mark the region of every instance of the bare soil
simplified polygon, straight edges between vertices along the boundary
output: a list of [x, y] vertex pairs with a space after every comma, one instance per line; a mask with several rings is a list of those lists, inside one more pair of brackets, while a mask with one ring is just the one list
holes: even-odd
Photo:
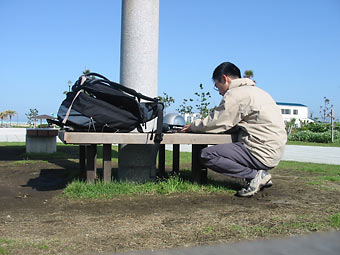
[[[0, 147], [0, 246], [0, 254], [98, 254], [105, 252], [147, 250], [200, 245], [206, 244], [235, 242], [240, 240], [265, 238], [301, 234], [312, 231], [328, 231], [333, 229], [318, 223], [326, 222], [330, 215], [340, 212], [340, 187], [322, 188], [317, 185], [309, 185], [307, 173], [300, 173], [285, 169], [272, 169], [274, 186], [265, 190], [250, 198], [235, 197], [233, 192], [206, 194], [191, 193], [187, 194], [124, 196], [114, 199], [97, 201], [91, 200], [67, 200], [61, 195], [70, 179], [70, 173], [78, 169], [77, 162], [63, 159], [30, 162], [22, 160], [22, 148]], [[226, 180], [224, 176], [209, 172], [210, 178], [231, 183], [230, 179]], [[234, 188], [240, 188], [236, 182]]]

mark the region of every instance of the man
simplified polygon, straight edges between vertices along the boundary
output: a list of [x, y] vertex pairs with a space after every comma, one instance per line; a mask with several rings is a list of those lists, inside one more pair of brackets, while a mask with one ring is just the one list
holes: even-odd
[[241, 73], [238, 67], [229, 62], [224, 62], [214, 70], [212, 78], [215, 83], [215, 87], [219, 94], [223, 97], [220, 104], [209, 116], [202, 120], [198, 119], [183, 128], [182, 132], [228, 133], [232, 133], [233, 143], [229, 143], [217, 145], [205, 148], [201, 152], [201, 159], [203, 165], [217, 172], [230, 176], [246, 179], [248, 182], [247, 186], [237, 192], [238, 196], [246, 197], [254, 195], [263, 188], [272, 186], [271, 175], [266, 171], [277, 166], [284, 153], [284, 146], [287, 140], [287, 136], [284, 123], [279, 108], [276, 103], [268, 93], [255, 86], [255, 82], [248, 78], [241, 78]]

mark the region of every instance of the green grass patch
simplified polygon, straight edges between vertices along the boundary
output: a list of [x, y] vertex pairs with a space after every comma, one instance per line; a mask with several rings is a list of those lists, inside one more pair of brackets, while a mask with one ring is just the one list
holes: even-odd
[[287, 145], [296, 145], [307, 146], [311, 146], [328, 147], [340, 147], [340, 143], [339, 142], [329, 143], [322, 143], [310, 142], [294, 141], [289, 141], [288, 140]]
[[340, 229], [340, 213], [336, 213], [338, 214], [331, 215], [330, 218], [330, 222], [331, 226], [337, 229]]
[[54, 242], [44, 242], [46, 241], [38, 242], [27, 242], [19, 240], [3, 239], [0, 238], [0, 255], [15, 254], [22, 254], [17, 252], [19, 250], [29, 250], [31, 255], [33, 251], [35, 255], [36, 254], [41, 254], [40, 252], [48, 251], [51, 247], [49, 246], [55, 246]]
[[340, 147], [340, 143], [339, 142], [329, 143], [322, 143], [310, 142], [294, 141], [289, 141], [288, 140], [287, 145], [296, 145], [309, 146], [313, 146], [330, 147]]
[[13, 240], [0, 238], [0, 255], [5, 255], [10, 254], [10, 253], [16, 245], [17, 243], [17, 241]]
[[26, 143], [24, 142], [0, 142], [0, 146], [26, 146]]
[[[315, 215], [299, 215], [289, 220], [282, 218], [277, 217], [273, 218], [266, 218], [266, 222], [261, 222], [254, 224], [234, 224], [227, 226], [227, 230], [229, 233], [233, 233], [235, 236], [239, 236], [244, 239], [252, 239], [260, 237], [269, 237], [287, 235], [292, 234], [311, 233], [309, 232], [323, 231], [338, 230], [340, 227], [340, 213], [334, 215], [319, 217], [315, 218]], [[226, 231], [224, 228], [222, 232]]]
[[48, 161], [44, 160], [18, 160], [16, 161], [8, 162], [7, 165], [33, 165], [43, 163], [48, 163]]
[[[332, 189], [339, 189], [340, 179], [340, 165], [321, 164], [313, 163], [305, 163], [290, 161], [281, 161], [277, 167], [288, 171], [291, 173], [293, 172], [297, 176], [306, 179], [306, 184], [316, 186], [320, 189], [327, 190]], [[329, 185], [332, 183], [337, 185]]]
[[189, 181], [184, 180], [177, 176], [171, 176], [173, 177], [155, 182], [150, 182], [141, 184], [133, 182], [119, 182], [121, 181], [105, 182], [87, 183], [80, 181], [75, 181], [69, 184], [64, 190], [63, 195], [67, 198], [79, 199], [79, 198], [83, 199], [112, 198], [123, 195], [132, 195], [155, 194], [162, 194], [167, 195], [175, 193], [181, 193], [192, 192], [201, 193], [224, 192], [231, 191], [227, 187], [212, 185], [200, 185], [192, 183]]
[[320, 175], [335, 176], [340, 176], [340, 165], [323, 164], [302, 162], [290, 161], [281, 161], [277, 167], [277, 168], [294, 170], [297, 171], [303, 171], [313, 173], [319, 173]]

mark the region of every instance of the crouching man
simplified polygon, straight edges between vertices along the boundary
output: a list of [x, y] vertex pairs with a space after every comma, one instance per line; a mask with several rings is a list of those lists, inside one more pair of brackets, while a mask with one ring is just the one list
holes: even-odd
[[241, 73], [238, 67], [229, 62], [224, 62], [214, 70], [212, 78], [215, 83], [215, 88], [222, 97], [221, 103], [210, 115], [202, 120], [198, 119], [183, 128], [182, 132], [228, 133], [232, 133], [233, 143], [221, 144], [205, 148], [201, 152], [201, 159], [204, 166], [218, 172], [229, 176], [246, 179], [248, 182], [247, 186], [237, 192], [238, 196], [246, 197], [254, 195], [263, 188], [272, 186], [271, 175], [267, 172], [279, 164], [284, 152], [284, 147], [287, 140], [287, 136], [284, 123], [279, 108], [271, 96], [263, 90], [255, 86], [255, 82], [247, 78], [241, 78]]

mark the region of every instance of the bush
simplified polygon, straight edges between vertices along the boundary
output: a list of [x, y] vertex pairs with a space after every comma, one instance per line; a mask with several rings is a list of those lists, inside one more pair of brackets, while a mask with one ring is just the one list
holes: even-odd
[[36, 127], [40, 128], [48, 128], [49, 126], [49, 124], [41, 124]]
[[[329, 130], [325, 132], [313, 132], [309, 130], [301, 130], [289, 135], [288, 140], [291, 141], [313, 142], [320, 143], [331, 143], [331, 131]], [[340, 140], [340, 131], [336, 130], [334, 132], [334, 141], [336, 141]]]
[[[331, 130], [331, 125], [330, 123], [312, 122], [308, 123], [304, 122], [301, 122], [301, 127], [297, 129], [300, 131], [304, 130], [308, 130], [314, 132], [322, 133]], [[336, 130], [340, 131], [340, 124], [339, 122], [335, 122], [334, 125], [334, 130]]]

